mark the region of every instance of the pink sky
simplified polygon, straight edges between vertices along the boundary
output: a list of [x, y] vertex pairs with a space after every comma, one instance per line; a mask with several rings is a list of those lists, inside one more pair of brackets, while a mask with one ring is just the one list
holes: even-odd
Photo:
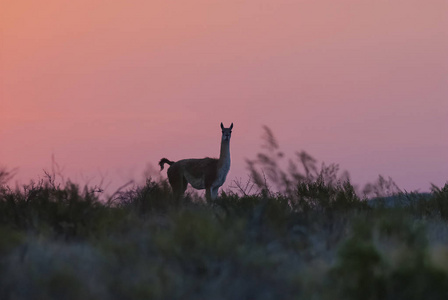
[[235, 124], [231, 143], [232, 165], [228, 180], [247, 177], [245, 158], [254, 158], [260, 150], [262, 125], [268, 125], [276, 135], [283, 150], [291, 157], [296, 150], [305, 150], [322, 162], [340, 164], [341, 168], [349, 171], [354, 182], [360, 184], [374, 181], [379, 174], [391, 176], [402, 189], [427, 191], [431, 182], [441, 187], [448, 179], [448, 2], [444, 0], [368, 0], [272, 0], [106, 1], [88, 0], [66, 1], [28, 1], [3, 0], [0, 9], [0, 166], [19, 169], [15, 179], [24, 182], [42, 177], [44, 168], [50, 169], [52, 154], [64, 169], [64, 175], [80, 183], [97, 183], [102, 176], [116, 188], [130, 179], [142, 181], [144, 168], [165, 156], [171, 160], [219, 155], [220, 123]]

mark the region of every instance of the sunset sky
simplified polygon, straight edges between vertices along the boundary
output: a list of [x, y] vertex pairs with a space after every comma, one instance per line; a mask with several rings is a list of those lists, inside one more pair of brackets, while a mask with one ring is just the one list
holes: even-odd
[[361, 185], [375, 180], [379, 174], [392, 177], [401, 189], [427, 191], [432, 183], [442, 187], [448, 179], [448, 0], [204, 0], [172, 1], [166, 0], [114, 1], [80, 0], [75, 1], [47, 0], [34, 1], [0, 0], [0, 166], [18, 170], [14, 180], [24, 183], [43, 176], [43, 169], [51, 169], [52, 154], [66, 176], [79, 183], [97, 184], [103, 178], [111, 190], [132, 179], [142, 183], [144, 170], [151, 164], [155, 169], [160, 158], [177, 159], [219, 155], [220, 121], [226, 126], [235, 123], [231, 144], [232, 165], [227, 181], [247, 177], [246, 158], [253, 158], [260, 149], [263, 124], [271, 128], [285, 154], [292, 157], [295, 151], [305, 150], [321, 162], [336, 163], [349, 172], [354, 183]]

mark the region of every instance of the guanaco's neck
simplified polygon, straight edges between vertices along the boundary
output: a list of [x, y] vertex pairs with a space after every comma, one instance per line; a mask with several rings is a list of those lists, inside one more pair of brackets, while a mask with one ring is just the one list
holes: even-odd
[[229, 168], [230, 168], [230, 141], [228, 140], [222, 140], [221, 145], [220, 151], [219, 164], [218, 162], [219, 167], [226, 166]]

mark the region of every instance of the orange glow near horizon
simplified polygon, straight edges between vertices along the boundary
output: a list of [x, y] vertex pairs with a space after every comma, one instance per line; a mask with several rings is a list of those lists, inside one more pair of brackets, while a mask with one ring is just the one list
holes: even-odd
[[253, 158], [260, 150], [262, 125], [270, 126], [288, 157], [303, 149], [321, 161], [338, 164], [350, 173], [353, 181], [360, 184], [375, 180], [379, 174], [392, 177], [402, 189], [427, 191], [432, 183], [443, 186], [448, 179], [448, 3], [443, 0], [416, 1], [318, 0], [239, 1], [235, 0], [194, 0], [186, 2], [156, 1], [127, 1], [123, 3], [97, 0], [20, 2], [7, 0], [0, 6], [0, 167], [19, 168], [16, 179], [23, 182], [42, 176], [42, 169], [50, 167], [52, 154], [64, 169], [65, 175], [75, 180], [94, 181], [104, 176], [115, 188], [130, 179], [141, 180], [147, 164], [155, 166], [162, 155], [174, 160], [191, 157], [214, 156], [219, 155], [220, 123], [235, 124], [231, 145], [232, 165], [228, 180], [247, 177], [245, 158]]

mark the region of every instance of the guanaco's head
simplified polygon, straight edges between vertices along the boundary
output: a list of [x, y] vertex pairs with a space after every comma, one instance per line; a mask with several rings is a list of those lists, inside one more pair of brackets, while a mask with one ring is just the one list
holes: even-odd
[[223, 125], [223, 123], [221, 123], [222, 135], [222, 140], [225, 141], [230, 141], [231, 134], [233, 126], [233, 122], [229, 128], [225, 128]]

